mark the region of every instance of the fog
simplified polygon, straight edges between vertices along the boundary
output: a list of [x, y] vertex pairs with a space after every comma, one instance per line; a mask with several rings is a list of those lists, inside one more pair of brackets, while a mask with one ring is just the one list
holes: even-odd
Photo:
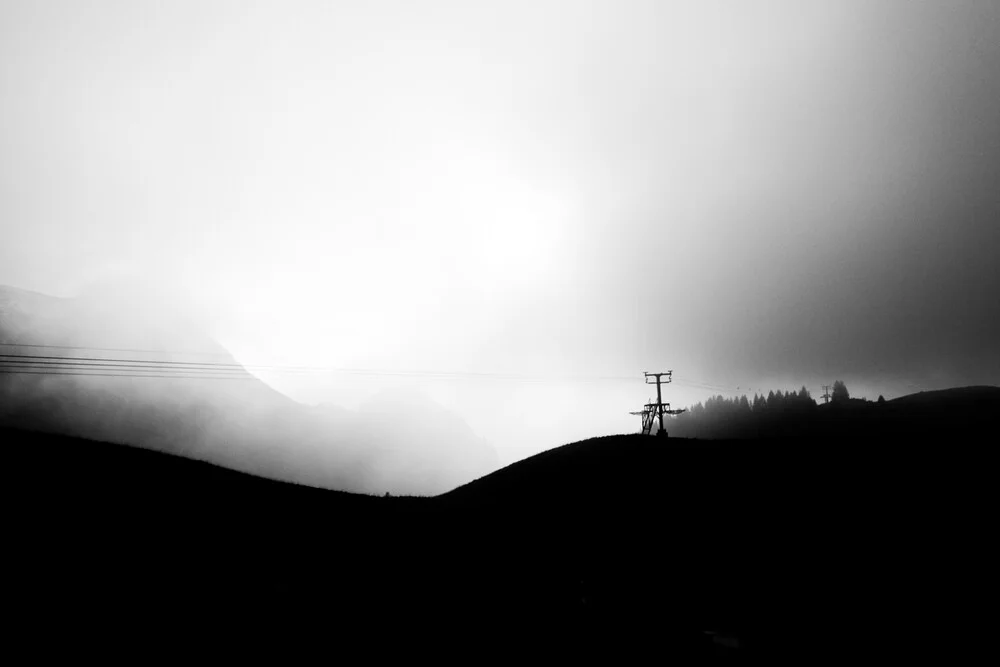
[[1000, 6], [991, 2], [844, 1], [708, 2], [213, 2], [66, 2], [0, 3], [0, 283], [66, 298], [114, 283], [173, 302], [243, 364], [309, 367], [307, 371], [257, 370], [255, 375], [298, 402], [358, 408], [383, 390], [422, 392], [459, 416], [508, 462], [578, 438], [639, 430], [635, 411], [651, 396], [641, 372], [673, 369], [676, 380], [663, 395], [677, 408], [716, 393], [727, 395], [846, 382], [853, 396], [893, 396], [947, 386], [1000, 383], [1000, 270], [995, 259], [1000, 243]]

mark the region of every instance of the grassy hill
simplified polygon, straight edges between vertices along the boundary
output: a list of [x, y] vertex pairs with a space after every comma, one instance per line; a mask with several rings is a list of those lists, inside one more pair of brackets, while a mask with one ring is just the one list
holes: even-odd
[[923, 650], [928, 643], [957, 650], [955, 624], [976, 620], [971, 601], [983, 590], [988, 553], [984, 450], [963, 442], [701, 442], [618, 435], [573, 443], [525, 460], [436, 498], [366, 497], [271, 481], [178, 457], [116, 445], [14, 431], [3, 431], [12, 559], [6, 584], [24, 619], [46, 618], [46, 627], [89, 627], [97, 608], [114, 627], [141, 626], [154, 637], [238, 636], [243, 643], [262, 637], [297, 637], [298, 643], [373, 641], [384, 650], [432, 652], [474, 638], [482, 649], [539, 640], [563, 657], [649, 653], [822, 656], [831, 652]]
[[[620, 436], [573, 443], [497, 472], [442, 497], [460, 513], [476, 512], [483, 527], [470, 532], [486, 549], [512, 559], [527, 546], [560, 565], [566, 586], [577, 585], [575, 592], [593, 602], [590, 619], [624, 634], [631, 628], [683, 627], [687, 623], [731, 633], [773, 651], [792, 646], [821, 655], [836, 645], [851, 646], [894, 633], [908, 636], [921, 627], [924, 641], [970, 609], [962, 596], [981, 584], [987, 488], [975, 467], [986, 460], [986, 453], [958, 443], [926, 442], [703, 442]], [[529, 591], [553, 585], [549, 573], [524, 572]]]

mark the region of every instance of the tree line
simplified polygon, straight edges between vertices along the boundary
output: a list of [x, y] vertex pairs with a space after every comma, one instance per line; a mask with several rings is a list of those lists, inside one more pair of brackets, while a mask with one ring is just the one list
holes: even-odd
[[[804, 385], [798, 390], [770, 390], [766, 396], [758, 393], [751, 398], [746, 395], [734, 397], [714, 396], [692, 406], [683, 413], [674, 417], [666, 427], [669, 435], [677, 437], [716, 439], [737, 439], [804, 435], [814, 427], [819, 406]], [[846, 385], [839, 380], [832, 385], [831, 400], [834, 405], [845, 405], [851, 401]]]

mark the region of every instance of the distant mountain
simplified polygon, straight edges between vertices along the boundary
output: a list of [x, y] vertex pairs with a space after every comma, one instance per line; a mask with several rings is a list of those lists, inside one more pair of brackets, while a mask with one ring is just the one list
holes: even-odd
[[[393, 493], [410, 494], [442, 493], [494, 470], [499, 466], [499, 460], [495, 450], [486, 440], [476, 435], [464, 420], [419, 392], [400, 389], [385, 389], [364, 402], [356, 412], [333, 406], [321, 406], [314, 410], [324, 425], [341, 438], [349, 438], [363, 449], [369, 462], [373, 486], [392, 480]], [[462, 451], [456, 451], [456, 443], [462, 443]]]
[[176, 453], [259, 475], [322, 487], [373, 493], [439, 494], [497, 467], [496, 451], [454, 416], [436, 406], [410, 398], [402, 404], [403, 412], [368, 409], [357, 411], [312, 408], [292, 401], [248, 373], [181, 308], [151, 305], [162, 302], [134, 289], [105, 290], [74, 299], [62, 299], [0, 285], [0, 354], [42, 357], [84, 357], [100, 360], [126, 359], [145, 363], [150, 367], [128, 373], [163, 374], [153, 362], [226, 364], [228, 379], [200, 377], [129, 377], [81, 376], [85, 366], [52, 375], [59, 360], [5, 357], [0, 369], [0, 425], [136, 445]]

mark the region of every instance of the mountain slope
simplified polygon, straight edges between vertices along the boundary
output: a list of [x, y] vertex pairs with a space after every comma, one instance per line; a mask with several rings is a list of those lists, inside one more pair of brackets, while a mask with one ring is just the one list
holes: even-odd
[[134, 444], [209, 461], [251, 473], [316, 486], [366, 492], [432, 494], [450, 489], [496, 467], [495, 451], [470, 431], [448, 427], [455, 419], [452, 415], [424, 416], [426, 406], [414, 405], [404, 429], [396, 421], [389, 430], [384, 414], [319, 411], [294, 402], [247, 372], [181, 308], [153, 307], [141, 291], [101, 292], [76, 299], [59, 299], [14, 288], [0, 287], [0, 354], [139, 360], [143, 362], [168, 362], [228, 364], [237, 379], [177, 377], [110, 377], [38, 374], [39, 367], [53, 360], [37, 360], [31, 373], [12, 373], [16, 364], [27, 362], [7, 356], [0, 370], [0, 425]]
[[54, 436], [0, 430], [5, 456], [5, 491], [17, 504], [9, 526], [14, 564], [6, 569], [8, 591], [27, 619], [54, 604], [86, 623], [98, 599], [111, 610], [116, 624], [128, 615], [154, 624], [158, 639], [185, 640], [176, 627], [231, 628], [219, 637], [265, 636], [330, 645], [331, 637], [369, 637], [366, 642], [413, 636], [394, 645], [405, 652], [422, 643], [475, 637], [483, 648], [498, 644], [544, 645], [581, 658], [701, 651], [711, 629], [733, 639], [752, 656], [894, 655], [962, 647], [951, 643], [977, 616], [974, 596], [988, 594], [987, 577], [996, 549], [989, 546], [985, 451], [972, 445], [931, 441], [872, 452], [877, 443], [699, 443], [634, 436], [605, 437], [567, 445], [513, 465], [437, 498], [383, 498], [352, 495], [275, 482], [155, 452]]
[[[990, 523], [989, 449], [983, 447], [975, 429], [951, 430], [948, 437], [921, 428], [905, 428], [897, 438], [883, 430], [836, 434], [835, 438], [705, 442], [635, 436], [613, 436], [569, 444], [501, 469], [440, 497], [458, 516], [471, 516], [465, 539], [514, 562], [528, 550], [570, 569], [564, 585], [612, 612], [603, 617], [642, 627], [694, 622], [708, 628], [722, 628], [758, 643], [785, 644], [808, 651], [814, 640], [817, 657], [835, 648], [866, 646], [892, 636], [899, 650], [918, 649], [920, 642], [957, 651], [964, 624], [981, 622], [974, 598], [986, 588], [996, 551], [982, 530]], [[972, 425], [993, 418], [994, 402], [977, 409], [962, 399]], [[526, 586], [505, 585], [521, 591], [551, 586], [547, 575], [526, 573]], [[944, 405], [931, 399], [993, 395], [993, 391], [961, 390], [919, 400]]]

